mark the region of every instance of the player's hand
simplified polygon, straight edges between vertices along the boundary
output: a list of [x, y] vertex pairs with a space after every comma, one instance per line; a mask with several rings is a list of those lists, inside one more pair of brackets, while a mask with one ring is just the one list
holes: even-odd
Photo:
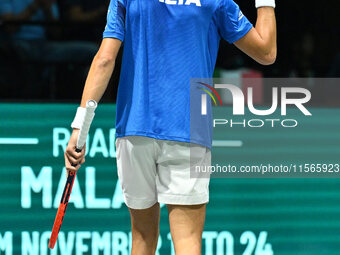
[[83, 148], [81, 152], [76, 152], [76, 146], [79, 133], [79, 130], [75, 129], [74, 130], [70, 139], [67, 147], [65, 153], [65, 166], [68, 172], [69, 171], [78, 171], [78, 170], [81, 166], [81, 164], [85, 163], [85, 156], [86, 144]]

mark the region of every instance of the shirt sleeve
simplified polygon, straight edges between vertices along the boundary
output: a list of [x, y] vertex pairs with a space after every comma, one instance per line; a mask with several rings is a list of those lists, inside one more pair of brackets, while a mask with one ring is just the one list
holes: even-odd
[[13, 9], [12, 2], [8, 0], [1, 0], [0, 7], [0, 16], [4, 14], [13, 13]]
[[105, 28], [105, 30], [103, 34], [103, 38], [115, 38], [121, 40], [122, 42], [124, 41], [125, 31], [125, 27], [126, 9], [125, 5], [124, 0], [111, 0], [107, 16], [107, 24]]
[[220, 6], [217, 11], [217, 21], [220, 33], [223, 39], [224, 39], [230, 43], [234, 43], [236, 41], [240, 39], [244, 36], [250, 31], [253, 26], [249, 21], [244, 15], [237, 4], [232, 0], [221, 0]]

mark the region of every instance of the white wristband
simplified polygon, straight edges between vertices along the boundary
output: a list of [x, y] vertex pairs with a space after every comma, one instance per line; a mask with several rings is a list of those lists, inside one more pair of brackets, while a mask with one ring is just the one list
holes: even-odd
[[256, 8], [265, 7], [271, 7], [275, 8], [276, 7], [275, 0], [255, 0], [255, 2]]
[[82, 124], [84, 121], [85, 114], [86, 112], [86, 108], [80, 107], [79, 108], [78, 106], [76, 115], [71, 125], [72, 128], [76, 129], [80, 129], [82, 125]]

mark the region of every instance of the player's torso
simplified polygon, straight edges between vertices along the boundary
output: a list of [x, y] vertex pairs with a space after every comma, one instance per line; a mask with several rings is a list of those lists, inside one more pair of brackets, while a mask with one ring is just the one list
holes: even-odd
[[184, 141], [190, 141], [190, 79], [196, 77], [212, 77], [219, 44], [219, 36], [217, 27], [214, 22], [221, 0], [119, 0], [124, 2], [118, 9], [118, 13], [124, 14], [125, 18], [124, 43], [124, 52], [120, 84], [118, 93], [117, 116], [117, 134], [157, 134], [158, 139], [166, 139]]

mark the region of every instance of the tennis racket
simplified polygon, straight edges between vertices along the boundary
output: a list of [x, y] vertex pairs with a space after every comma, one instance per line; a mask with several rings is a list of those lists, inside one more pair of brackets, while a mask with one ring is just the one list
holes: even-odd
[[[69, 171], [67, 179], [60, 203], [55, 220], [52, 231], [48, 248], [53, 249], [56, 243], [61, 226], [64, 218], [69, 200], [73, 185], [76, 175], [76, 171]], [[90, 126], [94, 117], [94, 112], [97, 106], [97, 102], [93, 100], [88, 100], [86, 106], [86, 111], [82, 125], [80, 129], [77, 141], [76, 151], [80, 153], [85, 144]]]

